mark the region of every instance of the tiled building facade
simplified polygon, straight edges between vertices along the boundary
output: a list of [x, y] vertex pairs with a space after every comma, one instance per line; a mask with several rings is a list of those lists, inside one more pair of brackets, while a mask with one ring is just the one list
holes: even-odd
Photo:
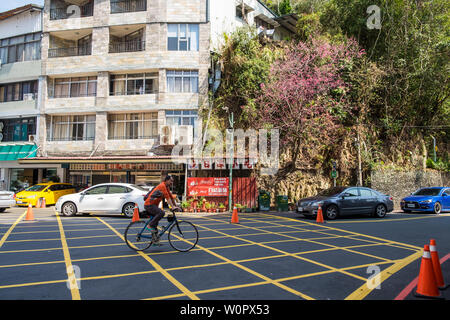
[[[175, 133], [183, 125], [183, 133], [192, 132], [199, 113], [199, 109], [208, 104], [209, 74], [211, 66], [210, 53], [218, 47], [222, 35], [246, 21], [276, 30], [279, 38], [289, 31], [276, 21], [277, 17], [257, 0], [45, 0], [42, 16], [42, 32], [40, 53], [39, 106], [35, 132], [38, 148], [36, 157], [19, 160], [24, 165], [45, 165], [56, 169], [61, 180], [79, 184], [93, 184], [104, 182], [156, 183], [166, 172], [182, 177], [185, 173], [186, 166], [171, 164], [165, 144], [172, 145], [174, 141], [165, 143], [161, 131], [170, 126]], [[246, 20], [241, 14], [244, 3]]]

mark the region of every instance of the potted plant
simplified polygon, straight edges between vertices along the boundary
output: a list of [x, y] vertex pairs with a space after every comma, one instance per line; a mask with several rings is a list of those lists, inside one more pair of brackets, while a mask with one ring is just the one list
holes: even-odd
[[222, 203], [220, 203], [218, 207], [219, 211], [221, 212], [225, 212], [226, 210], [226, 208], [224, 204]]
[[235, 206], [238, 212], [241, 212], [242, 206], [238, 203], [236, 203]]
[[207, 212], [211, 212], [211, 204], [207, 202], [205, 202], [205, 206], [204, 204], [205, 210]]
[[187, 212], [190, 206], [190, 203], [187, 201], [182, 201], [181, 206], [183, 210], [183, 212]]
[[200, 201], [201, 209], [204, 213], [206, 210], [206, 199], [203, 197], [201, 197], [199, 203]]

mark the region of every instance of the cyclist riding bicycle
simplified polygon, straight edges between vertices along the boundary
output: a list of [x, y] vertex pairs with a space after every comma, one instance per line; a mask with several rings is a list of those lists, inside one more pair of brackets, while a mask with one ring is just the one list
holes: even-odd
[[162, 183], [155, 188], [150, 191], [144, 198], [145, 201], [144, 206], [145, 209], [148, 214], [153, 217], [149, 224], [150, 230], [154, 238], [154, 244], [159, 244], [158, 231], [157, 229], [159, 221], [164, 217], [165, 213], [159, 206], [160, 202], [165, 198], [169, 205], [175, 210], [181, 210], [176, 204], [170, 191], [170, 186], [172, 186], [174, 181], [173, 176], [167, 175]]

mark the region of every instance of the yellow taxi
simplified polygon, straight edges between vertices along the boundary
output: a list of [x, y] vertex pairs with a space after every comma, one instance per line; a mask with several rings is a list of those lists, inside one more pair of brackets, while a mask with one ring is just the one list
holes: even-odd
[[45, 205], [50, 205], [55, 204], [60, 197], [64, 195], [71, 194], [76, 192], [74, 186], [68, 183], [55, 183], [52, 182], [48, 183], [42, 183], [34, 185], [16, 194], [16, 206], [28, 206], [30, 202], [32, 206], [37, 206], [39, 199], [45, 198]]

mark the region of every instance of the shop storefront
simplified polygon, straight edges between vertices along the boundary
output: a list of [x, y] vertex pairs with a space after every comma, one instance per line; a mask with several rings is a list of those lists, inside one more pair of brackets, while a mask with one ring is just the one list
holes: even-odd
[[22, 163], [33, 164], [56, 164], [64, 169], [64, 182], [72, 183], [78, 190], [102, 183], [130, 183], [145, 186], [155, 186], [160, 183], [165, 175], [169, 174], [175, 177], [174, 192], [180, 196], [184, 194], [185, 174], [185, 165], [173, 163], [170, 157], [140, 157], [135, 157], [57, 157], [53, 158], [49, 157], [41, 157], [22, 160]]
[[37, 147], [34, 143], [2, 143], [0, 146], [0, 188], [3, 190], [7, 190], [16, 192], [38, 183], [47, 181], [60, 179], [61, 168], [57, 165], [51, 166], [40, 164], [21, 164], [19, 161], [36, 155]]

